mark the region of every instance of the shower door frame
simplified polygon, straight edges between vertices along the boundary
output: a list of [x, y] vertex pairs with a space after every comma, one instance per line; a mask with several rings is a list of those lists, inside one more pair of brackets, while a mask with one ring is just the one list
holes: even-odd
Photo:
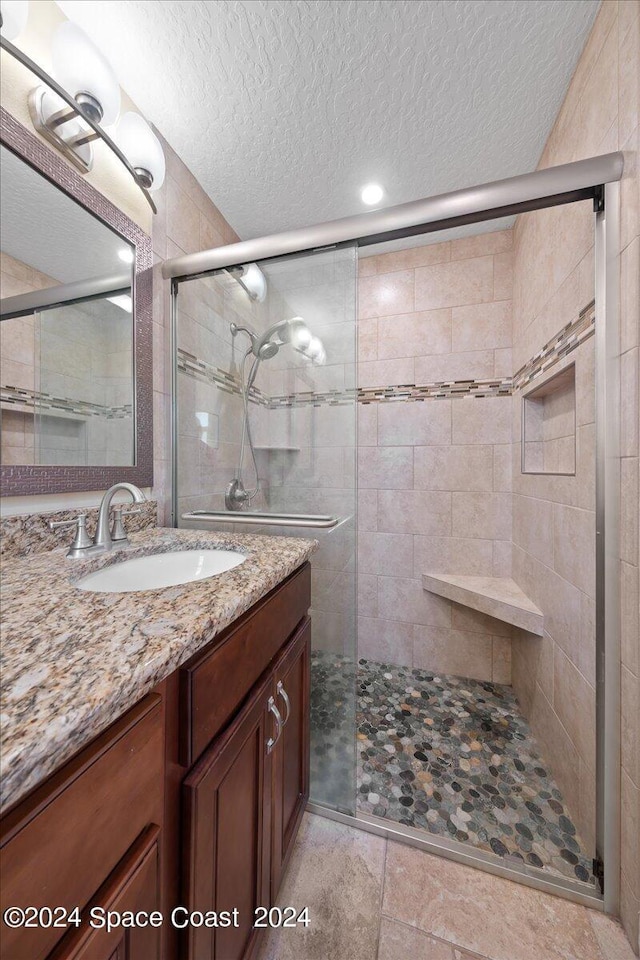
[[584, 200], [593, 199], [595, 219], [596, 554], [596, 859], [601, 862], [606, 881], [601, 895], [585, 891], [585, 883], [546, 875], [539, 868], [510, 868], [482, 851], [471, 851], [461, 842], [428, 836], [425, 832], [363, 814], [347, 815], [310, 802], [309, 811], [418, 848], [608, 913], [619, 914], [620, 880], [620, 652], [619, 547], [619, 223], [620, 185], [624, 164], [622, 153], [612, 153], [361, 215], [174, 258], [163, 263], [162, 276], [171, 281], [172, 424], [172, 525], [177, 525], [177, 468], [178, 444], [177, 399], [177, 297], [180, 282], [192, 280], [238, 264], [313, 252], [349, 244], [363, 246]]

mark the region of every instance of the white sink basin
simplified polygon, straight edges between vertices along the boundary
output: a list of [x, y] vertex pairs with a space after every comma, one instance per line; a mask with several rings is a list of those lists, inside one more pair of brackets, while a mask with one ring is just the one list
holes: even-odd
[[171, 586], [202, 580], [218, 575], [239, 565], [247, 558], [237, 551], [218, 549], [198, 549], [196, 550], [175, 551], [145, 556], [114, 564], [86, 576], [75, 584], [80, 590], [99, 592], [132, 592], [165, 588]]

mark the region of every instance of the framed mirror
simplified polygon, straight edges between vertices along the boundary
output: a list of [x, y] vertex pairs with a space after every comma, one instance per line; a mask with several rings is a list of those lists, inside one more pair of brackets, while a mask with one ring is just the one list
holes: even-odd
[[3, 109], [0, 130], [0, 211], [2, 224], [0, 251], [0, 445], [3, 496], [103, 489], [124, 479], [142, 486], [151, 486], [153, 476], [152, 391], [152, 301], [150, 237]]

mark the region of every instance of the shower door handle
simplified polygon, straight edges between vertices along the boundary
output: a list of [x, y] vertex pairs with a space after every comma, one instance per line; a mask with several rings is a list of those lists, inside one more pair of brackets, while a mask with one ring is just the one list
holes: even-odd
[[286, 708], [286, 714], [283, 721], [283, 727], [288, 722], [291, 711], [291, 703], [282, 681], [280, 680], [277, 684], [276, 688], [277, 692], [283, 700], [285, 704]]
[[277, 708], [273, 697], [269, 697], [268, 704], [268, 711], [272, 713], [275, 719], [276, 727], [276, 732], [275, 737], [269, 737], [266, 746], [267, 754], [270, 754], [279, 740], [281, 735], [283, 724], [281, 715]]

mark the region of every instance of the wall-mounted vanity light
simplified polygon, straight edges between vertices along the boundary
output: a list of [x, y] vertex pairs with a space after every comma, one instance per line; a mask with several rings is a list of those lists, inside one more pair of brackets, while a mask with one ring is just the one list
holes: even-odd
[[154, 212], [156, 208], [148, 191], [157, 189], [163, 184], [165, 173], [165, 159], [160, 142], [144, 119], [136, 113], [126, 113], [118, 124], [114, 141], [103, 128], [117, 123], [120, 112], [120, 86], [111, 65], [89, 38], [76, 24], [66, 21], [57, 28], [52, 41], [52, 77], [11, 42], [25, 27], [28, 14], [28, 1], [0, 0], [0, 45], [42, 81], [29, 95], [29, 108], [34, 128], [83, 173], [87, 173], [93, 166], [93, 141], [100, 139], [116, 154], [144, 194]]
[[23, 32], [27, 22], [29, 5], [28, 0], [3, 0], [0, 4], [0, 15], [2, 19], [2, 35], [11, 41]]
[[140, 181], [147, 189], [156, 190], [162, 185], [165, 175], [165, 157], [160, 143], [148, 124], [141, 115], [131, 112], [126, 112], [120, 119], [117, 126], [115, 136], [116, 141], [132, 165]]

